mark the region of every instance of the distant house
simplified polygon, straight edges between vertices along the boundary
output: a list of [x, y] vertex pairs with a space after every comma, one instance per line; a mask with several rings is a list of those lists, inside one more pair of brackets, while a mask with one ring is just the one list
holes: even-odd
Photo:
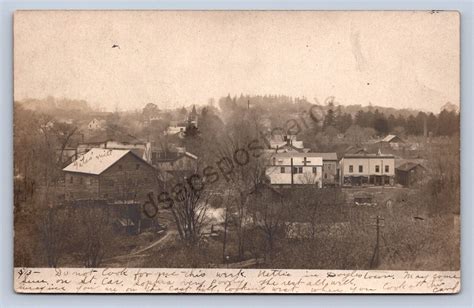
[[180, 171], [195, 171], [197, 168], [197, 161], [198, 157], [182, 148], [178, 148], [172, 151], [154, 151], [152, 155], [152, 164], [160, 170], [175, 172]]
[[184, 121], [180, 122], [176, 121], [171, 121], [169, 126], [166, 131], [166, 134], [169, 135], [173, 135], [178, 134], [182, 136], [184, 136], [184, 134], [186, 131], [187, 123]]
[[289, 153], [275, 153], [269, 156], [269, 164], [266, 168], [266, 175], [269, 179], [272, 185], [314, 185], [320, 188], [322, 187], [322, 177], [323, 159], [318, 153], [295, 153], [291, 152]]
[[271, 149], [277, 149], [281, 148], [285, 146], [291, 146], [296, 149], [301, 150], [303, 150], [304, 146], [303, 147], [303, 142], [301, 141], [296, 140], [296, 135], [276, 134], [272, 135], [269, 141], [269, 145]]
[[102, 120], [98, 120], [96, 117], [87, 124], [87, 128], [90, 130], [102, 130], [104, 127], [104, 123], [106, 122]]
[[340, 161], [340, 182], [342, 186], [375, 185], [394, 185], [395, 170], [395, 159], [393, 155], [379, 153], [375, 154], [345, 154]]
[[380, 143], [384, 144], [388, 144], [391, 148], [395, 149], [399, 149], [402, 144], [404, 144], [404, 142], [399, 136], [395, 135], [387, 135], [385, 138], [380, 141]]
[[412, 162], [406, 162], [395, 169], [397, 183], [398, 183], [406, 187], [412, 187], [418, 183], [422, 182], [425, 177], [426, 168], [420, 164]]
[[296, 135], [283, 135], [277, 134], [272, 136], [267, 142], [269, 148], [267, 152], [272, 153], [285, 153], [294, 152], [305, 153], [311, 150], [308, 148], [304, 148], [303, 141], [296, 140]]
[[66, 200], [74, 201], [83, 199], [92, 200], [103, 199], [112, 201], [131, 201], [146, 200], [148, 193], [157, 191], [158, 187], [157, 171], [154, 167], [130, 150], [120, 150], [112, 149], [92, 148], [92, 149], [67, 166], [63, 169], [65, 176], [65, 196]]

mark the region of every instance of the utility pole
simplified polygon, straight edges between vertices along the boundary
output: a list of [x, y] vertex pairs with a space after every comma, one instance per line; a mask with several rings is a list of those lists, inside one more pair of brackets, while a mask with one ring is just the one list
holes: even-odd
[[376, 242], [374, 250], [370, 264], [371, 269], [378, 266], [379, 264], [380, 244], [380, 228], [383, 227], [384, 218], [380, 216], [376, 215], [376, 225], [375, 223], [376, 230]]
[[293, 164], [293, 157], [290, 158], [291, 165], [290, 163], [291, 169], [290, 167], [291, 171], [291, 184], [293, 187], [294, 181], [294, 177], [293, 173], [294, 175]]

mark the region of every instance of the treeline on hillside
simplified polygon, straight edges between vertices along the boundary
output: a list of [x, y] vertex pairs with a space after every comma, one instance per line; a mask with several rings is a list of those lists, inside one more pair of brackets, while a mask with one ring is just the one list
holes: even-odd
[[[353, 125], [363, 128], [373, 128], [377, 134], [381, 136], [391, 133], [403, 135], [421, 135], [425, 134], [435, 136], [450, 136], [460, 131], [460, 114], [454, 110], [444, 109], [438, 114], [430, 113], [408, 109], [398, 109], [390, 107], [352, 105], [346, 106], [336, 105], [334, 97], [330, 97], [321, 102], [316, 103], [325, 103], [321, 107], [326, 116], [320, 125], [324, 131], [329, 130], [339, 133], [344, 133]], [[232, 114], [250, 108], [271, 119], [283, 114], [289, 117], [306, 112], [314, 105], [305, 98], [295, 98], [283, 95], [242, 95], [238, 97], [228, 95], [219, 99], [218, 103], [223, 116]]]
[[432, 113], [418, 112], [417, 116], [411, 115], [406, 117], [400, 114], [397, 117], [392, 114], [388, 116], [377, 109], [374, 111], [367, 111], [359, 110], [353, 117], [351, 114], [343, 113], [339, 107], [334, 109], [330, 108], [326, 113], [323, 124], [323, 130], [329, 129], [329, 127], [333, 127], [342, 133], [346, 132], [348, 128], [354, 125], [364, 128], [373, 128], [377, 134], [381, 136], [391, 133], [402, 135], [419, 135], [450, 136], [459, 132], [460, 126], [460, 119], [459, 114], [453, 111], [444, 110], [436, 115]]

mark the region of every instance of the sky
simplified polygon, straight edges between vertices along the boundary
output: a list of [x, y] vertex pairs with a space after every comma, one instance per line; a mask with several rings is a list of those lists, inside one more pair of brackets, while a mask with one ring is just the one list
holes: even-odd
[[[14, 17], [14, 99], [54, 97], [87, 100], [91, 105], [109, 110], [130, 110], [141, 109], [148, 103], [153, 103], [164, 109], [207, 103], [209, 98], [245, 94], [255, 95], [276, 94], [307, 98], [311, 102], [322, 102], [331, 95], [342, 105], [355, 104], [417, 109], [436, 112], [448, 101], [459, 106], [460, 94], [460, 49], [459, 15], [455, 12], [367, 12], [213, 11], [18, 11]], [[111, 48], [115, 43], [121, 48]]]

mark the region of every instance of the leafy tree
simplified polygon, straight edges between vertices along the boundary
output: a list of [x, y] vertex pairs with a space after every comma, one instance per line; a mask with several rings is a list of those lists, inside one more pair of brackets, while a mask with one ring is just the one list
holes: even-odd
[[389, 129], [389, 125], [387, 120], [383, 114], [379, 114], [375, 120], [374, 121], [374, 128], [380, 136], [381, 135], [385, 135], [388, 133]]
[[335, 115], [333, 109], [329, 109], [326, 114], [325, 118], [324, 119], [323, 125], [323, 129], [325, 129], [331, 126], [335, 126]]

